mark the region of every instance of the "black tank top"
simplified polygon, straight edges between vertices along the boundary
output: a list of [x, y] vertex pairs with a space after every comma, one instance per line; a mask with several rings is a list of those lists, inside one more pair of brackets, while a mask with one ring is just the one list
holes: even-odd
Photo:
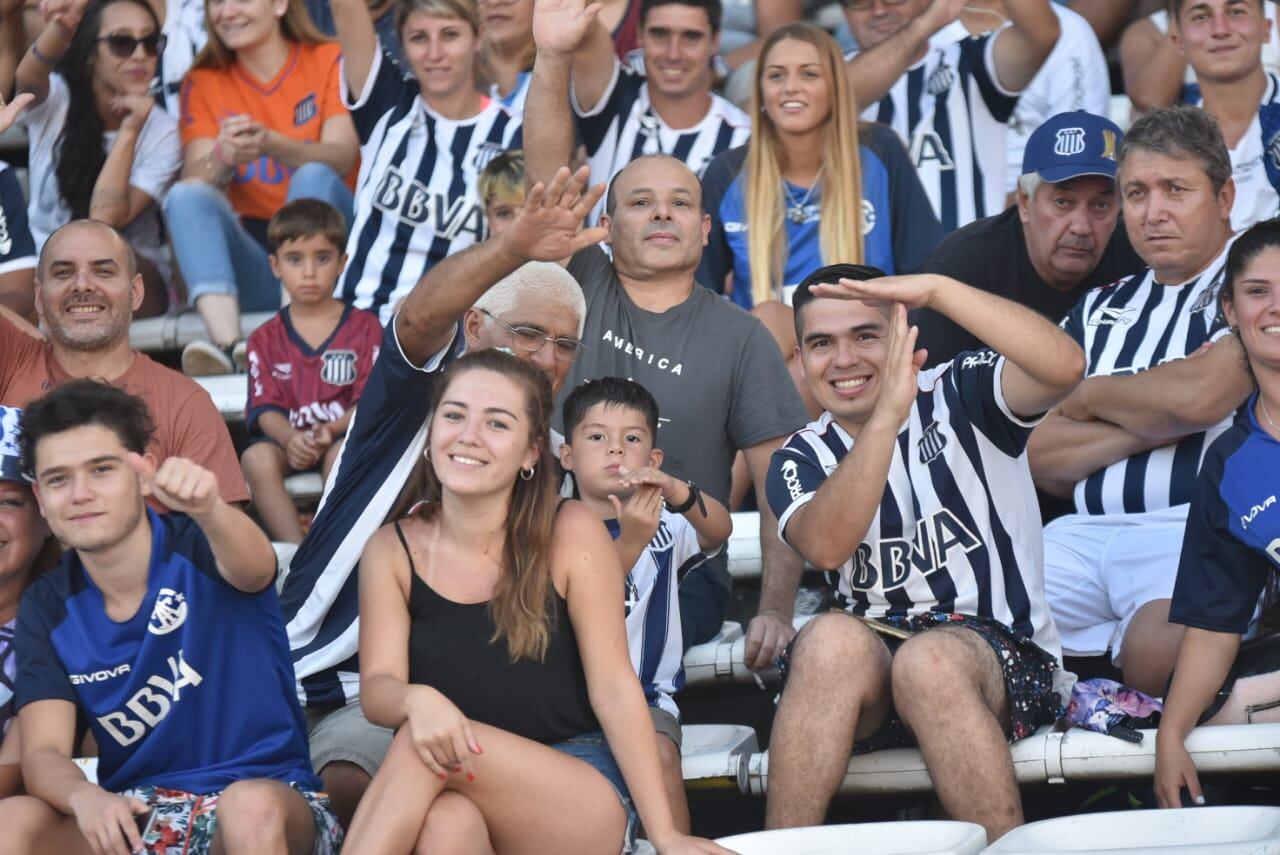
[[418, 574], [398, 521], [394, 526], [409, 559], [411, 571], [409, 657], [409, 682], [432, 686], [446, 697], [469, 718], [548, 745], [600, 728], [589, 702], [585, 675], [565, 599], [552, 588], [554, 604], [545, 659], [541, 662], [524, 657], [512, 663], [506, 639], [491, 641], [495, 628], [486, 603], [460, 604], [440, 596]]

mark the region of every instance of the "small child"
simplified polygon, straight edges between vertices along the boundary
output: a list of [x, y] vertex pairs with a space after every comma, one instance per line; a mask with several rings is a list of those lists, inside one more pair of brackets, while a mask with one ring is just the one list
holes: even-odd
[[497, 236], [513, 222], [519, 209], [524, 205], [527, 191], [523, 150], [513, 149], [502, 152], [487, 163], [477, 178], [477, 191], [483, 205], [490, 239]]
[[653, 395], [634, 381], [609, 377], [585, 382], [568, 395], [562, 411], [566, 437], [559, 453], [562, 468], [573, 473], [581, 500], [606, 523], [615, 543], [626, 577], [626, 625], [631, 658], [646, 695], [659, 739], [664, 781], [678, 830], [688, 834], [690, 822], [681, 769], [679, 711], [672, 697], [684, 684], [678, 582], [688, 570], [715, 554], [731, 534], [732, 524], [725, 506], [688, 483], [661, 472], [663, 452], [655, 447], [659, 411]]
[[347, 260], [343, 252], [346, 240], [345, 223], [340, 213], [328, 204], [314, 199], [299, 199], [283, 206], [268, 225], [269, 262], [292, 301], [248, 338], [247, 353], [249, 375], [246, 423], [251, 443], [240, 459], [255, 507], [273, 541], [300, 543], [303, 533], [294, 504], [283, 485], [286, 474], [319, 467], [326, 478], [378, 352], [383, 333], [376, 315], [345, 304], [334, 297], [335, 284]]

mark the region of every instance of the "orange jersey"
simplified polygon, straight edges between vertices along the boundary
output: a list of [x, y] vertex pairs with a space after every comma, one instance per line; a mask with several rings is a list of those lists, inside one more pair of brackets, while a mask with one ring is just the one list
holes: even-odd
[[[284, 65], [272, 81], [261, 81], [234, 62], [228, 69], [192, 69], [184, 80], [181, 96], [181, 133], [184, 146], [199, 138], [217, 139], [221, 122], [232, 115], [247, 114], [268, 129], [300, 142], [319, 142], [324, 123], [333, 116], [348, 112], [340, 97], [340, 51], [336, 42], [315, 45], [294, 43]], [[232, 207], [243, 218], [267, 220], [285, 203], [291, 168], [264, 154], [258, 161], [238, 167], [227, 194]], [[353, 189], [358, 170], [358, 164], [345, 179]]]

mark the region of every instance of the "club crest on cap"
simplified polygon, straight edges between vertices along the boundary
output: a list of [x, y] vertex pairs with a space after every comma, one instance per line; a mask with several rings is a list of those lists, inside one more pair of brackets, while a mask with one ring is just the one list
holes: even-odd
[[1068, 157], [1083, 153], [1085, 149], [1085, 133], [1083, 128], [1078, 127], [1058, 129], [1055, 139], [1054, 153], [1060, 156]]

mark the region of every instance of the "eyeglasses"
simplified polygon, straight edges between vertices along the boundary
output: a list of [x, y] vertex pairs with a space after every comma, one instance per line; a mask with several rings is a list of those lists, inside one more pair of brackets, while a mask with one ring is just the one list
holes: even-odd
[[96, 42], [105, 43], [110, 53], [117, 58], [124, 59], [132, 57], [140, 44], [143, 48], [144, 55], [148, 57], [156, 57], [164, 50], [167, 40], [165, 36], [155, 33], [139, 38], [133, 36], [126, 33], [112, 33], [95, 39]]
[[511, 326], [484, 309], [478, 310], [501, 326], [512, 338], [514, 344], [522, 351], [532, 354], [541, 351], [546, 343], [551, 341], [555, 358], [563, 362], [573, 362], [586, 348], [585, 344], [576, 338], [549, 336], [539, 328], [527, 326]]
[[[843, 0], [844, 7], [851, 10], [861, 12], [870, 10], [876, 5], [877, 0]], [[899, 6], [906, 2], [906, 0], [878, 0], [881, 3], [886, 6]]]

